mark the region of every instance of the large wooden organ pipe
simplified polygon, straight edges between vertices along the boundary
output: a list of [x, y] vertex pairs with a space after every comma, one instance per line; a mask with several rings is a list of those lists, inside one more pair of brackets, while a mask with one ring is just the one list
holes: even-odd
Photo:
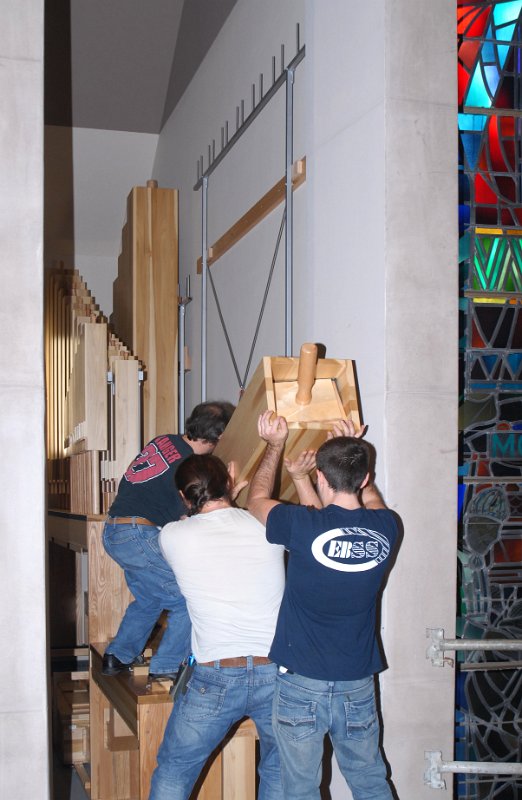
[[[258, 436], [257, 421], [259, 414], [269, 409], [288, 420], [289, 434], [285, 449], [285, 457], [294, 458], [304, 449], [317, 449], [325, 440], [326, 434], [338, 419], [352, 420], [357, 430], [361, 424], [353, 360], [317, 358], [318, 348], [313, 342], [302, 345], [300, 357], [265, 357], [259, 364], [214, 452], [226, 463], [235, 462], [237, 482], [251, 479], [264, 452], [265, 446]], [[282, 500], [297, 501], [294, 485], [288, 473], [283, 468], [277, 493]], [[239, 495], [238, 504], [245, 505], [247, 489]]]

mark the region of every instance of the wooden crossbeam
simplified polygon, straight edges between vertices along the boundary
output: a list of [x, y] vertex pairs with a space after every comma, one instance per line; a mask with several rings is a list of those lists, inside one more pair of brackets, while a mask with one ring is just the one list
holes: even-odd
[[[209, 267], [220, 258], [282, 202], [285, 200], [286, 180], [284, 176], [233, 225], [213, 244], [209, 247], [207, 255], [207, 263]], [[306, 180], [306, 157], [294, 162], [292, 182], [294, 191]], [[197, 260], [197, 271], [199, 275], [202, 271], [202, 256]]]

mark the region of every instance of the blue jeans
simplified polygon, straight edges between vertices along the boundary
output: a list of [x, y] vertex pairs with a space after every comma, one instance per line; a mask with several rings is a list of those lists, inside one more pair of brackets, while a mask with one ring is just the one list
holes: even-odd
[[332, 682], [311, 679], [295, 674], [278, 672], [273, 708], [273, 726], [280, 753], [285, 800], [319, 800], [324, 736], [329, 734], [338, 764], [355, 800], [392, 800], [391, 790], [386, 778], [386, 767], [379, 749], [380, 727], [376, 710], [374, 676], [360, 680]]
[[184, 599], [181, 594], [172, 569], [161, 553], [159, 542], [160, 528], [136, 523], [114, 524], [110, 517], [104, 527], [103, 542], [106, 552], [122, 567], [128, 587], [135, 599], [128, 607], [113, 641], [109, 643], [106, 652], [113, 654], [124, 663], [130, 663], [141, 654], [157, 621], [163, 610], [168, 610], [168, 626], [164, 632], [159, 646], [150, 663], [150, 672], [155, 673], [175, 672], [180, 663], [190, 652], [191, 625]]
[[157, 757], [158, 765], [153, 775], [149, 800], [186, 800], [209, 756], [225, 736], [233, 724], [247, 715], [255, 722], [259, 738], [260, 750], [259, 775], [260, 779], [258, 800], [284, 800], [280, 774], [279, 757], [271, 723], [271, 715], [277, 668], [275, 664], [266, 664], [253, 667], [249, 657], [247, 667], [241, 668], [196, 666], [187, 686], [187, 694], [178, 696], [174, 704]]

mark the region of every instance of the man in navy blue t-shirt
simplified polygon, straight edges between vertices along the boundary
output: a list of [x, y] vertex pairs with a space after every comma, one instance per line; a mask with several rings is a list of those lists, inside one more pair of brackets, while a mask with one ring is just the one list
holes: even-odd
[[[309, 800], [319, 797], [324, 735], [329, 734], [339, 766], [356, 800], [391, 800], [392, 796], [379, 746], [380, 727], [375, 704], [375, 674], [385, 668], [376, 635], [376, 604], [385, 576], [389, 570], [398, 534], [396, 520], [369, 479], [369, 445], [354, 436], [335, 436], [320, 446], [314, 461], [312, 453], [304, 456], [300, 464], [317, 468], [316, 491], [306, 470], [299, 471], [298, 462], [286, 462], [295, 483], [301, 505], [285, 505], [271, 499], [276, 471], [288, 434], [287, 420], [268, 411], [259, 417], [259, 434], [267, 443], [265, 453], [249, 489], [248, 508], [265, 525], [268, 542], [283, 544], [289, 553], [287, 582], [269, 657], [279, 665], [273, 720], [282, 763], [282, 775], [286, 800]], [[353, 430], [344, 422], [344, 431]]]

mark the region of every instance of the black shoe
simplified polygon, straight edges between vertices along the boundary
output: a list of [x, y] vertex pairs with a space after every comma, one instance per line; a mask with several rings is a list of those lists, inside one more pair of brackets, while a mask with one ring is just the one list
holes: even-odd
[[102, 674], [108, 676], [114, 676], [121, 673], [130, 671], [134, 665], [140, 665], [145, 663], [145, 660], [142, 654], [129, 663], [125, 663], [121, 661], [112, 653], [107, 653], [103, 655], [102, 668]]
[[174, 672], [158, 673], [149, 673], [149, 678], [153, 680], [159, 680], [157, 681], [165, 680], [169, 680], [176, 681], [179, 673], [179, 671]]

